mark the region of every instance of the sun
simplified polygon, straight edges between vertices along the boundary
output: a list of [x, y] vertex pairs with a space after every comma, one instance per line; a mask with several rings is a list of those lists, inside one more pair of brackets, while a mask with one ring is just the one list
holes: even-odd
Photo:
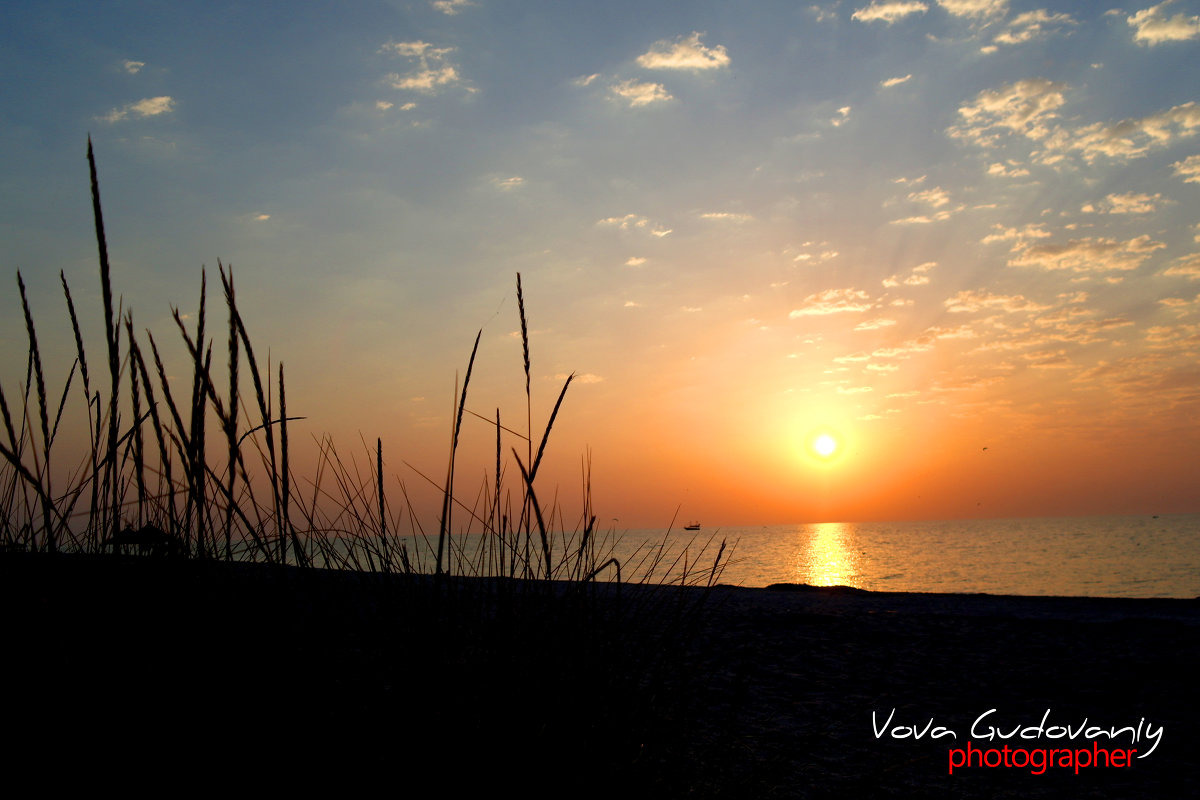
[[817, 454], [823, 458], [829, 458], [838, 450], [838, 442], [830, 434], [822, 434], [813, 439], [812, 448]]

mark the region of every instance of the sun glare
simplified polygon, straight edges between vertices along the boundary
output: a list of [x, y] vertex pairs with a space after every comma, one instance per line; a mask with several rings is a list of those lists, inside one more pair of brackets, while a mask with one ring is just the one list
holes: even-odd
[[824, 458], [828, 458], [836, 452], [838, 445], [835, 439], [831, 436], [827, 434], [822, 434], [813, 441], [813, 450], [820, 456]]

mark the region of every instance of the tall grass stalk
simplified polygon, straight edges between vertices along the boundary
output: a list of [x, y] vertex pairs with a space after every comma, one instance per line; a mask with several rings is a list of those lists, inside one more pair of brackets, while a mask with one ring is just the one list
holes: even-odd
[[[185, 364], [169, 370], [160, 343], [149, 329], [137, 332], [132, 314], [114, 292], [94, 150], [89, 137], [87, 155], [99, 267], [109, 381], [106, 391], [94, 382], [81, 321], [65, 272], [59, 273], [76, 355], [53, 405], [27, 285], [19, 273], [17, 281], [29, 341], [25, 380], [14, 404], [0, 385], [0, 511], [5, 549], [123, 553], [156, 548], [197, 559], [351, 568], [369, 571], [550, 579], [586, 584], [602, 578], [647, 580], [697, 572], [695, 553], [671, 557], [665, 544], [623, 562], [613, 554], [614, 531], [601, 532], [593, 505], [590, 453], [582, 464], [582, 510], [568, 519], [556, 492], [541, 486], [551, 436], [575, 377], [572, 373], [560, 388], [540, 434], [535, 440], [530, 330], [522, 275], [515, 276], [527, 421], [524, 433], [505, 426], [500, 408], [487, 418], [466, 407], [482, 345], [482, 329], [475, 338], [461, 383], [455, 382], [445, 478], [437, 482], [402, 457], [396, 462], [437, 488], [442, 503], [435, 538], [422, 522], [401, 479], [394, 512], [380, 437], [361, 470], [357, 458], [344, 459], [328, 438], [317, 438], [314, 469], [299, 482], [293, 473], [291, 424], [304, 416], [289, 416], [283, 364], [262, 370], [240, 309], [231, 266], [217, 262], [227, 320], [223, 375], [214, 375], [214, 341], [209, 337], [207, 275], [203, 269], [195, 317], [171, 307], [171, 317], [187, 357]], [[463, 420], [468, 413], [495, 427], [495, 457], [470, 497], [460, 491]], [[87, 419], [81, 453], [56, 456], [61, 422], [80, 411]], [[128, 545], [127, 528], [158, 544]], [[209, 457], [209, 433], [219, 432], [219, 456]], [[708, 575], [719, 572], [723, 551], [719, 551]]]

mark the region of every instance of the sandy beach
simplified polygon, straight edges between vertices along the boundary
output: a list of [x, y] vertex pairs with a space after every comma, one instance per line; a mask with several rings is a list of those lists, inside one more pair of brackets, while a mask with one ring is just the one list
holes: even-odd
[[[450, 619], [430, 582], [256, 566], [126, 559], [52, 558], [9, 553], [0, 558], [6, 625], [6, 772], [54, 768], [58, 779], [129, 780], [184, 774], [217, 781], [235, 771], [277, 781], [338, 780], [347, 786], [432, 772], [462, 788], [518, 784], [529, 794], [761, 797], [1186, 797], [1197, 793], [1194, 665], [1200, 662], [1200, 601], [895, 594], [790, 586], [766, 589], [714, 588], [697, 612], [700, 589], [602, 589], [584, 606], [562, 590], [519, 600], [524, 616], [505, 617], [516, 606], [502, 602], [479, 617]], [[948, 774], [952, 750], [969, 746], [1021, 750], [1137, 749], [1128, 766], [1065, 768], [963, 766]]]

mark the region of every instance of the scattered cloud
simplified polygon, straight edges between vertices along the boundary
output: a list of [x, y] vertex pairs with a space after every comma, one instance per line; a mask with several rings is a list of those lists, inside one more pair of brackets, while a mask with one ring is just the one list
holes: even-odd
[[271, 215], [266, 213], [261, 213], [254, 215], [253, 219], [256, 221], [268, 221], [271, 217]]
[[131, 117], [143, 118], [162, 115], [174, 110], [175, 100], [169, 96], [161, 96], [152, 98], [147, 98], [127, 105], [119, 109], [113, 109], [101, 118], [106, 122], [115, 123]]
[[145, 66], [145, 62], [132, 60], [127, 60], [123, 62], [122, 67], [128, 74], [136, 74]]
[[987, 171], [989, 175], [1005, 177], [1024, 177], [1030, 175], [1030, 171], [1016, 161], [1010, 160], [1005, 163], [996, 162], [990, 165]]
[[1049, 238], [1052, 234], [1046, 230], [1043, 224], [1037, 223], [1027, 225], [1021, 228], [1008, 228], [999, 224], [992, 226], [997, 232], [986, 236], [981, 240], [981, 244], [990, 244], [995, 242], [1016, 240], [1022, 242], [1031, 239]]
[[1156, 193], [1152, 195], [1141, 193], [1127, 193], [1125, 194], [1109, 194], [1104, 202], [1097, 204], [1085, 204], [1081, 210], [1085, 213], [1132, 214], [1147, 214], [1156, 210], [1156, 204], [1162, 201], [1163, 197], [1161, 193]]
[[1074, 128], [1064, 127], [1058, 123], [1058, 111], [1065, 103], [1066, 85], [1039, 78], [1023, 80], [994, 90], [985, 90], [957, 110], [962, 122], [947, 129], [948, 136], [988, 148], [998, 147], [1005, 136], [1016, 135], [1024, 137], [1040, 148], [1030, 152], [1033, 160], [1046, 164], [1057, 164], [1068, 154], [1077, 153], [1087, 163], [1092, 163], [1100, 156], [1118, 159], [1142, 157], [1152, 149], [1166, 147], [1200, 130], [1200, 106], [1190, 102], [1137, 119], [1128, 119], [1113, 123], [1095, 123]]
[[[603, 382], [605, 378], [591, 373], [583, 373], [581, 374], [574, 374], [573, 378], [573, 382], [581, 384], [593, 384]], [[565, 373], [559, 373], [554, 376], [555, 382], [561, 382], [566, 381], [571, 376]]]
[[394, 104], [388, 101], [380, 100], [375, 102], [375, 108], [380, 111], [386, 111], [392, 108]]
[[611, 217], [599, 220], [596, 224], [602, 227], [613, 227], [625, 231], [643, 231], [659, 238], [669, 235], [672, 231], [652, 222], [646, 217], [635, 214], [628, 214], [621, 217]]
[[638, 107], [671, 100], [673, 97], [661, 83], [642, 82], [632, 79], [615, 83], [611, 88], [613, 94], [628, 102], [631, 107]]
[[925, 285], [930, 283], [930, 279], [927, 273], [937, 266], [937, 262], [930, 261], [919, 265], [911, 270], [909, 275], [903, 279], [897, 274], [884, 279], [882, 283], [885, 287], [894, 288], [901, 285], [914, 286]]
[[1194, 135], [1200, 127], [1200, 107], [1193, 101], [1140, 119], [1126, 120], [1115, 123], [1098, 123], [1080, 128], [1074, 131], [1059, 130], [1045, 142], [1049, 151], [1078, 151], [1089, 164], [1101, 155], [1113, 158], [1130, 158], [1143, 156], [1152, 149], [1167, 146], [1182, 138]]
[[871, 309], [874, 305], [865, 291], [852, 289], [831, 289], [807, 296], [799, 308], [792, 310], [789, 314], [789, 318], [797, 318], [805, 316], [824, 315], [847, 312], [863, 312]]
[[1035, 140], [1045, 139], [1052, 132], [1049, 123], [1057, 116], [1056, 112], [1065, 102], [1063, 92], [1067, 85], [1040, 78], [1018, 81], [1000, 88], [980, 92], [973, 101], [960, 107], [957, 112], [964, 122], [947, 130], [952, 138], [965, 139], [984, 147], [996, 146], [1003, 133], [1016, 133]]
[[854, 330], [859, 331], [872, 330], [876, 330], [896, 325], [896, 320], [888, 318], [875, 318], [873, 319], [864, 321], [855, 326]]
[[910, 0], [875, 0], [871, 5], [858, 9], [851, 14], [852, 19], [862, 22], [882, 21], [889, 25], [911, 14], [924, 13], [929, 9], [927, 3]]
[[830, 120], [831, 124], [835, 127], [841, 126], [849, 117], [851, 110], [851, 106], [845, 106], [837, 109], [837, 115]]
[[910, 73], [900, 77], [894, 77], [881, 81], [881, 87], [886, 88], [891, 88], [905, 83], [912, 79], [913, 75]]
[[1049, 306], [1039, 304], [1020, 295], [997, 295], [984, 290], [964, 290], [945, 300], [943, 304], [949, 313], [973, 313], [983, 310], [1000, 310], [1011, 313], [1023, 312], [1028, 313], [1046, 310]]
[[1007, 23], [1004, 28], [993, 39], [993, 45], [1019, 45], [1055, 33], [1065, 27], [1078, 24], [1068, 13], [1052, 13], [1044, 9], [1040, 9], [1020, 14]]
[[1169, 268], [1165, 270], [1162, 274], [1168, 276], [1183, 276], [1193, 280], [1200, 279], [1200, 253], [1194, 253], [1175, 260]]
[[744, 223], [753, 219], [752, 215], [746, 213], [726, 212], [709, 212], [700, 214], [701, 219], [719, 221], [724, 221], [736, 223]]
[[1166, 1], [1137, 12], [1127, 18], [1128, 24], [1134, 28], [1134, 40], [1139, 43], [1151, 46], [1167, 42], [1188, 40], [1200, 37], [1200, 16], [1188, 16], [1180, 12], [1173, 17], [1167, 17], [1166, 8], [1173, 4], [1174, 0]]
[[730, 64], [730, 59], [724, 46], [707, 47], [701, 43], [702, 33], [694, 32], [688, 36], [681, 37], [673, 42], [661, 40], [653, 44], [648, 52], [637, 58], [637, 63], [644, 68], [657, 69], [705, 70], [726, 67]]
[[434, 0], [431, 3], [432, 8], [447, 15], [455, 15], [466, 8], [475, 5], [471, 0]]
[[520, 176], [512, 176], [508, 177], [493, 177], [492, 184], [497, 188], [504, 191], [510, 191], [522, 187], [525, 183], [525, 179]]
[[940, 187], [933, 188], [914, 192], [908, 194], [907, 198], [912, 201], [925, 203], [935, 208], [939, 208], [949, 204], [949, 193]]
[[575, 85], [585, 87], [591, 84], [600, 77], [600, 73], [594, 73], [589, 75], [576, 78], [571, 82]]
[[1025, 267], [1036, 267], [1048, 270], [1064, 270], [1080, 273], [1092, 273], [1134, 270], [1156, 251], [1166, 246], [1161, 242], [1151, 240], [1147, 234], [1124, 241], [1102, 237], [1071, 240], [1062, 244], [1050, 244], [1032, 245], [1020, 241], [1014, 249], [1015, 256], [1008, 261], [1008, 266]]
[[1007, 13], [1008, 7], [1008, 0], [937, 0], [939, 6], [954, 16], [973, 17], [985, 17], [998, 16]]
[[625, 266], [630, 267], [636, 267], [644, 265], [647, 261], [647, 258], [638, 256], [630, 256], [624, 263]]
[[931, 215], [917, 215], [899, 219], [891, 220], [889, 224], [901, 225], [928, 224], [949, 219], [955, 213], [950, 210], [943, 210]]
[[1186, 182], [1196, 183], [1200, 182], [1200, 155], [1192, 155], [1181, 161], [1171, 164], [1175, 169], [1174, 175], [1184, 178], [1182, 179]]
[[427, 94], [434, 94], [446, 87], [462, 84], [462, 79], [455, 64], [450, 61], [449, 56], [455, 49], [451, 47], [439, 48], [423, 41], [412, 41], [408, 42], [389, 42], [382, 46], [380, 51], [415, 62], [414, 69], [405, 74], [391, 73], [385, 77], [386, 83], [395, 89], [415, 91]]

